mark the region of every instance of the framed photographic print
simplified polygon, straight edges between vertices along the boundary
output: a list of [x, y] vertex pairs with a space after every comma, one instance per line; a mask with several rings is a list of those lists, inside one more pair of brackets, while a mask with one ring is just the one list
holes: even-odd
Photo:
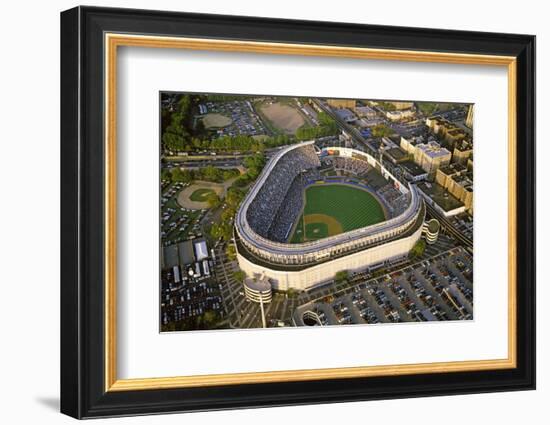
[[86, 7], [78, 7], [61, 13], [61, 161], [62, 167], [61, 412], [78, 418], [533, 389], [535, 385], [535, 36]]

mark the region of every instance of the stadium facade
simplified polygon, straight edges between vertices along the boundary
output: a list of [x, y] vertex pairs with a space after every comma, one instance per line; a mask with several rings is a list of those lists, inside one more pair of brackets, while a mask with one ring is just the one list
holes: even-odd
[[[271, 158], [243, 201], [235, 218], [235, 238], [239, 266], [249, 277], [261, 275], [268, 277], [274, 289], [283, 290], [294, 289], [303, 290], [333, 279], [336, 273], [343, 270], [358, 271], [373, 268], [399, 260], [406, 256], [421, 236], [425, 215], [424, 203], [414, 184], [403, 184], [397, 179], [373, 156], [355, 149], [334, 147], [319, 151], [311, 141], [290, 146], [280, 151]], [[360, 161], [378, 173], [408, 202], [401, 208], [396, 208], [393, 214], [386, 221], [321, 239], [300, 243], [287, 243], [290, 229], [300, 214], [303, 200], [304, 179], [317, 178], [322, 158], [344, 158], [351, 162]]]

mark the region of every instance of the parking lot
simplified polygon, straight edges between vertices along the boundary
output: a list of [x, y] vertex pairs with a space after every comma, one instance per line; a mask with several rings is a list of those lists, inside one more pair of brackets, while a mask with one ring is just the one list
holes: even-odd
[[[216, 249], [216, 274], [220, 283], [222, 299], [229, 323], [229, 327], [241, 329], [262, 327], [261, 314], [259, 304], [250, 301], [246, 299], [242, 282], [236, 281], [233, 276], [234, 272], [239, 270], [237, 262], [228, 259], [224, 251], [223, 245], [219, 245]], [[297, 306], [297, 299], [286, 294], [274, 292], [272, 302], [264, 305], [266, 321], [268, 327], [292, 326], [291, 314]]]
[[473, 272], [472, 257], [464, 248], [457, 247], [431, 258], [374, 279], [364, 280], [353, 286], [332, 294], [328, 294], [300, 305], [293, 314], [297, 326], [304, 325], [301, 315], [307, 312], [315, 312], [323, 324], [330, 325], [391, 323], [460, 320], [473, 320]]
[[267, 134], [266, 128], [259, 117], [254, 110], [250, 101], [246, 100], [236, 100], [228, 102], [206, 102], [207, 114], [219, 114], [230, 119], [231, 123], [223, 127], [216, 130], [217, 136], [233, 136], [242, 135], [259, 136]]
[[200, 223], [206, 213], [206, 209], [189, 209], [180, 206], [177, 201], [177, 197], [181, 190], [185, 189], [189, 184], [183, 183], [164, 183], [163, 181], [162, 186], [161, 205], [161, 235], [164, 247], [176, 243], [202, 236], [202, 231]]

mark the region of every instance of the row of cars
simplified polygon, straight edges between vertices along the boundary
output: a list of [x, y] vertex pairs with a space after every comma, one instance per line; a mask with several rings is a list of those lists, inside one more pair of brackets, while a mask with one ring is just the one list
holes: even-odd
[[217, 323], [225, 317], [221, 292], [222, 288], [218, 282], [214, 273], [214, 258], [206, 257], [192, 263], [165, 268], [161, 273], [161, 322], [164, 327], [172, 322], [186, 323], [192, 323], [197, 327], [197, 320], [204, 320], [206, 313], [210, 313], [211, 322], [202, 324], [202, 326], [217, 326]]
[[163, 247], [186, 240], [201, 237], [203, 234], [200, 223], [206, 214], [207, 210], [188, 209], [180, 206], [177, 202], [177, 197], [181, 190], [188, 186], [188, 183], [177, 182], [165, 186], [161, 198], [161, 236]]
[[216, 130], [218, 136], [228, 136], [247, 135], [254, 136], [267, 134], [266, 130], [261, 120], [254, 110], [250, 101], [246, 100], [235, 100], [228, 102], [207, 102], [206, 104], [209, 113], [217, 113], [228, 117], [232, 120], [231, 124]]
[[458, 320], [469, 320], [473, 318], [473, 298], [471, 257], [463, 248], [454, 249], [431, 259], [380, 277], [366, 280], [338, 293], [308, 303], [310, 309], [328, 312], [327, 321], [329, 325], [365, 323], [369, 324]]

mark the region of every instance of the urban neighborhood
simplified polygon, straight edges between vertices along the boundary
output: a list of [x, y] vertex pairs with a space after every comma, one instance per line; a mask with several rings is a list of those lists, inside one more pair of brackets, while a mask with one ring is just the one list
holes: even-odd
[[473, 319], [473, 218], [474, 214], [473, 173], [473, 104], [379, 99], [345, 99], [197, 93], [160, 92], [160, 179], [159, 220], [160, 238], [160, 332], [313, 326], [364, 325]]

